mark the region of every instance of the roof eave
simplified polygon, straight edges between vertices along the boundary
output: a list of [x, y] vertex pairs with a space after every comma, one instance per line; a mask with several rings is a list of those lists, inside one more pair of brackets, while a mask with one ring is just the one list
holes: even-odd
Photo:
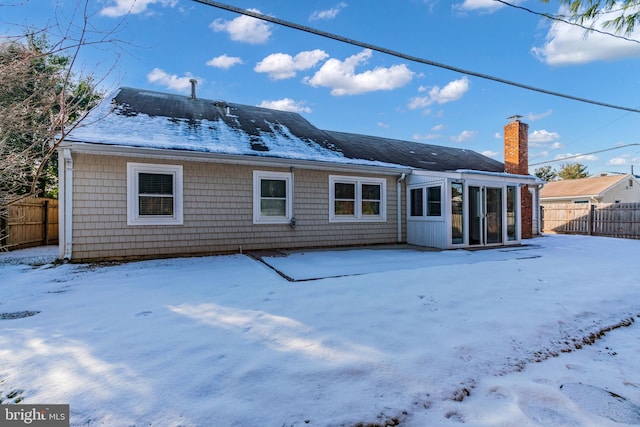
[[537, 177], [532, 175], [524, 175], [512, 174], [504, 172], [496, 172], [484, 171], [468, 169], [460, 169], [451, 172], [462, 174], [475, 175], [482, 175], [495, 177], [502, 178], [508, 178], [526, 181], [533, 181], [534, 184], [544, 184], [544, 182]]
[[594, 199], [598, 199], [602, 197], [603, 196], [597, 195], [572, 195], [568, 196], [562, 196], [540, 197], [540, 200], [543, 201], [566, 200], [571, 199], [581, 199], [585, 198]]
[[388, 166], [351, 163], [347, 162], [342, 163], [318, 160], [309, 160], [240, 154], [223, 154], [207, 152], [171, 149], [113, 145], [80, 141], [66, 140], [59, 148], [69, 148], [74, 152], [99, 155], [124, 156], [163, 159], [170, 159], [244, 165], [282, 167], [296, 167], [305, 169], [345, 171], [391, 175], [410, 174], [413, 169], [403, 166]]

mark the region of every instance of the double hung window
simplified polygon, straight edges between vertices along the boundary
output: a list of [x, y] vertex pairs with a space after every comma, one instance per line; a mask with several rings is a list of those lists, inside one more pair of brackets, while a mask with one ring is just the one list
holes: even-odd
[[286, 223], [291, 221], [293, 208], [292, 203], [292, 173], [254, 171], [253, 177], [254, 195], [254, 223]]
[[366, 178], [339, 176], [330, 176], [329, 181], [330, 189], [330, 222], [369, 221], [386, 221], [386, 180], [377, 178]]
[[179, 225], [183, 224], [182, 199], [182, 192], [183, 180], [182, 166], [176, 165], [169, 165], [138, 163], [127, 163], [127, 225]]
[[436, 186], [423, 186], [410, 189], [409, 198], [410, 217], [442, 217], [442, 187], [438, 185]]

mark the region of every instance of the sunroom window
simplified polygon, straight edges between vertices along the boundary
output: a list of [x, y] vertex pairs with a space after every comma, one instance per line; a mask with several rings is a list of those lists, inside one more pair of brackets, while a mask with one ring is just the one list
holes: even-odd
[[412, 188], [409, 193], [409, 200], [410, 208], [409, 215], [412, 217], [442, 217], [442, 187], [438, 185], [436, 186], [422, 186], [418, 188]]

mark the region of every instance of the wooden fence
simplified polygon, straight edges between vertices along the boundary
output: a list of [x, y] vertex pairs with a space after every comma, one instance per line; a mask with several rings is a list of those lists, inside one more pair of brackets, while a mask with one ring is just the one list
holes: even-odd
[[542, 204], [542, 224], [543, 232], [577, 234], [594, 235], [625, 238], [640, 239], [640, 203], [592, 204]]
[[58, 201], [53, 199], [30, 197], [11, 205], [0, 213], [0, 249], [9, 250], [58, 243]]

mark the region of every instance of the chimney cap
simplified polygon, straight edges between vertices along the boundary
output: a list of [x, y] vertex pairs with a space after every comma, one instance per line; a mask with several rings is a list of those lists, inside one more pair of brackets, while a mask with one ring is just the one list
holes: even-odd
[[508, 116], [508, 120], [511, 122], [518, 121], [520, 121], [518, 120], [524, 116], [518, 115], [514, 115], [509, 117]]

